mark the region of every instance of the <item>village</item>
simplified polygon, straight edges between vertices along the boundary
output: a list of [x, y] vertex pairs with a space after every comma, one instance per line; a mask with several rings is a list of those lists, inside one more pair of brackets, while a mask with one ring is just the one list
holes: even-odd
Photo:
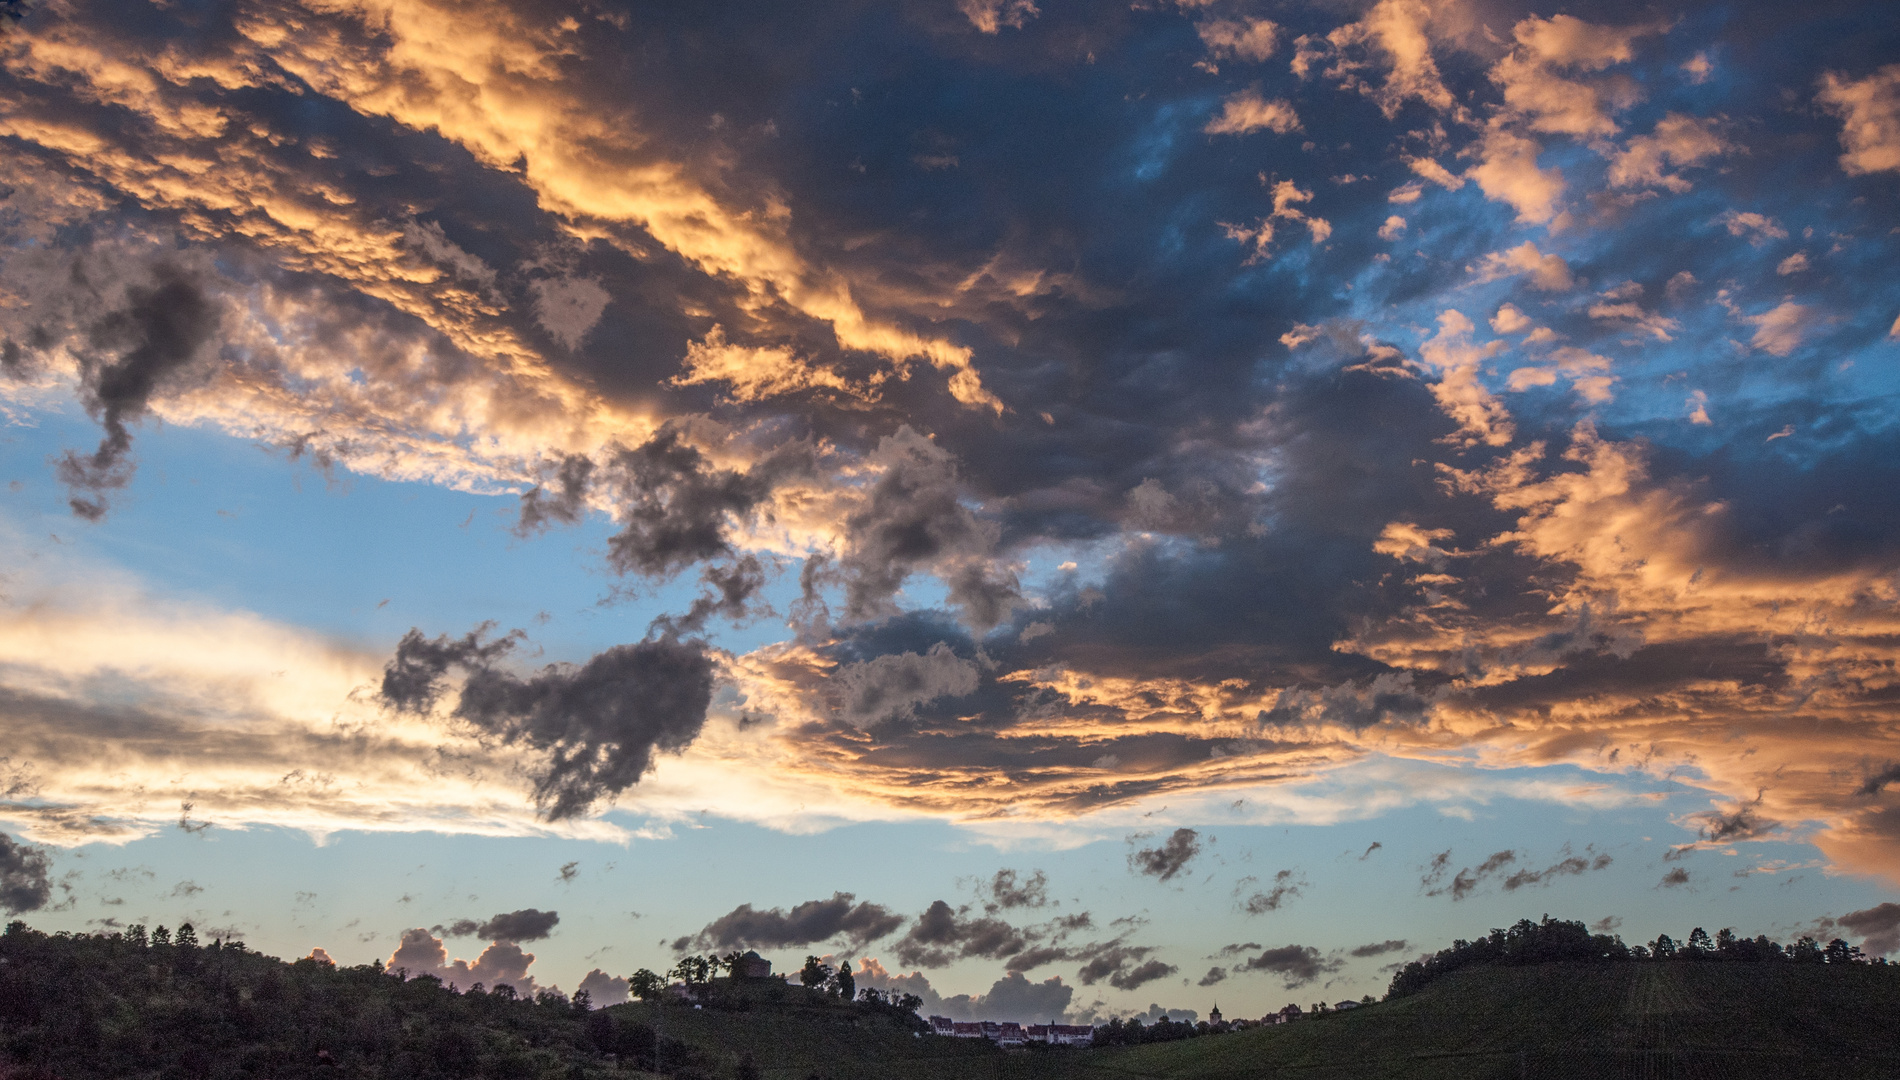
[[[1256, 1019], [1226, 1019], [1216, 1003], [1205, 1021], [1175, 1020], [1164, 1015], [1151, 1024], [1117, 1018], [1101, 1024], [1023, 1023], [1019, 1021], [976, 1020], [964, 1021], [934, 1014], [925, 1018], [929, 1033], [940, 1037], [988, 1040], [1002, 1047], [1120, 1045], [1188, 1038], [1293, 1022], [1308, 1016], [1354, 1009], [1373, 1001], [1369, 996], [1357, 1001], [1319, 1002], [1306, 1009], [1295, 1003]], [[694, 1002], [704, 994], [714, 972], [723, 967], [735, 983], [771, 980], [794, 981], [791, 973], [774, 975], [771, 961], [752, 950], [720, 956], [686, 956], [667, 974], [677, 980], [666, 986], [660, 977], [643, 970], [633, 977], [635, 995], [644, 997], [665, 987], [667, 995]], [[924, 1003], [914, 996], [868, 987], [857, 989], [848, 961], [835, 968], [810, 955], [796, 977], [797, 984], [843, 998], [911, 1013]]]
[[[1023, 1024], [1018, 1022], [980, 1021], [957, 1021], [933, 1014], [926, 1019], [933, 1033], [940, 1036], [958, 1038], [984, 1038], [1005, 1047], [1038, 1044], [1070, 1046], [1089, 1046], [1101, 1041], [1101, 1034], [1111, 1030], [1122, 1030], [1121, 1021], [1115, 1021], [1108, 1025]], [[1309, 1011], [1293, 1003], [1255, 1020], [1225, 1018], [1217, 1005], [1211, 1009], [1208, 1020], [1196, 1023], [1172, 1022], [1193, 1029], [1195, 1034], [1211, 1034], [1294, 1022], [1308, 1015], [1355, 1009], [1368, 1002], [1345, 1000], [1332, 1004], [1318, 1003]]]

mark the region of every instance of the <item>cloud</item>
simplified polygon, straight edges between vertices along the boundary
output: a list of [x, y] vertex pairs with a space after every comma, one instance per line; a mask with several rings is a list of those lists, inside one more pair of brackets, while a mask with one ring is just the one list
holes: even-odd
[[498, 914], [475, 929], [478, 935], [498, 943], [514, 943], [534, 941], [547, 938], [560, 920], [556, 912], [529, 908], [507, 913]]
[[[1479, 379], [1480, 365], [1504, 349], [1503, 341], [1478, 345], [1469, 340], [1476, 327], [1462, 312], [1447, 309], [1438, 315], [1439, 331], [1419, 347], [1420, 358], [1438, 371], [1440, 379], [1430, 390], [1445, 413], [1459, 423], [1458, 441], [1468, 445], [1504, 446], [1510, 442], [1516, 432], [1507, 410]], [[1390, 674], [1382, 676], [1389, 683], [1394, 681]]]
[[1590, 871], [1606, 868], [1614, 861], [1608, 854], [1597, 854], [1593, 856], [1569, 856], [1537, 872], [1527, 869], [1514, 872], [1503, 881], [1505, 891], [1514, 891], [1525, 886], [1536, 885], [1548, 886], [1558, 878], [1565, 876], [1578, 876]]
[[1096, 948], [1078, 973], [1079, 980], [1085, 985], [1093, 985], [1104, 980], [1118, 989], [1131, 990], [1147, 983], [1176, 973], [1179, 969], [1153, 957], [1153, 947], [1124, 945], [1117, 941]]
[[1208, 971], [1196, 984], [1203, 987], [1215, 985], [1225, 980], [1229, 976], [1226, 968], [1219, 966], [1211, 966]]
[[1837, 920], [1840, 925], [1863, 937], [1862, 949], [1870, 955], [1887, 955], [1900, 951], [1900, 904], [1885, 902], [1864, 910], [1847, 913]]
[[1685, 868], [1677, 867], [1667, 872], [1659, 882], [1659, 887], [1666, 888], [1673, 888], [1683, 886], [1690, 882], [1690, 874]]
[[1206, 134], [1229, 134], [1240, 135], [1260, 130], [1269, 130], [1277, 134], [1286, 134], [1303, 128], [1291, 104], [1284, 99], [1266, 100], [1256, 88], [1235, 93], [1224, 100], [1221, 113], [1209, 121], [1203, 129]]
[[610, 975], [596, 968], [591, 970], [579, 981], [576, 990], [588, 994], [590, 1007], [599, 1009], [627, 1003], [630, 997], [628, 980]]
[[1179, 970], [1177, 966], [1158, 960], [1149, 960], [1126, 971], [1118, 971], [1109, 977], [1110, 984], [1118, 989], [1132, 991], [1148, 983], [1173, 975]]
[[775, 908], [761, 911], [746, 903], [704, 926], [694, 938], [694, 948], [721, 951], [739, 948], [776, 948], [801, 947], [823, 941], [843, 940], [860, 949], [898, 929], [904, 920], [883, 906], [869, 902], [858, 902], [852, 893], [838, 892], [828, 899], [805, 901], [787, 910]]
[[1864, 175], [1884, 171], [1900, 171], [1900, 64], [1891, 64], [1862, 79], [1852, 80], [1839, 73], [1830, 71], [1822, 75], [1816, 101], [1844, 121], [1840, 139], [1844, 152], [1839, 159], [1842, 169], [1850, 175]]
[[1700, 165], [1734, 148], [1724, 137], [1717, 123], [1671, 112], [1657, 122], [1651, 134], [1630, 139], [1624, 150], [1612, 158], [1607, 176], [1611, 187], [1661, 186], [1678, 193], [1691, 190], [1692, 184], [1678, 175], [1664, 172], [1667, 165], [1682, 167]]
[[1460, 901], [1470, 896], [1485, 879], [1492, 877], [1518, 860], [1515, 850], [1504, 850], [1492, 854], [1475, 867], [1461, 868], [1448, 884], [1443, 879], [1449, 869], [1451, 852], [1447, 850], [1434, 856], [1421, 881], [1421, 886], [1426, 896], [1437, 896], [1449, 893], [1453, 901]]
[[880, 470], [863, 504], [845, 522], [852, 543], [838, 564], [845, 577], [847, 613], [854, 618], [871, 618], [894, 613], [893, 597], [913, 571], [930, 570], [946, 582], [949, 602], [960, 610], [968, 626], [984, 632], [1006, 618], [1019, 600], [1019, 585], [1013, 569], [997, 565], [992, 556], [1001, 532], [995, 524], [977, 517], [960, 500], [960, 484], [953, 456], [907, 425], [880, 440], [870, 462]]
[[[1436, 111], [1452, 110], [1456, 101], [1444, 84], [1432, 52], [1429, 28], [1435, 9], [1421, 0], [1380, 0], [1360, 20], [1340, 26], [1326, 35], [1324, 42], [1302, 37], [1294, 63], [1294, 73], [1304, 78], [1312, 66], [1330, 50], [1333, 63], [1324, 74], [1346, 89], [1356, 90], [1374, 100], [1388, 119], [1394, 118], [1407, 101], [1417, 101]], [[1373, 82], [1364, 73], [1383, 70], [1383, 81]]]
[[1393, 952], [1403, 951], [1408, 948], [1408, 942], [1403, 939], [1391, 939], [1384, 941], [1365, 944], [1350, 950], [1350, 955], [1357, 958], [1363, 958], [1374, 957]]
[[1513, 249], [1486, 254], [1471, 270], [1478, 282], [1489, 282], [1517, 274], [1526, 274], [1532, 287], [1547, 292], [1565, 291], [1575, 286], [1575, 280], [1566, 261], [1556, 254], [1541, 252], [1532, 241], [1527, 241]]
[[1866, 780], [1858, 790], [1858, 794], [1865, 796], [1877, 796], [1890, 784], [1900, 783], [1900, 763], [1889, 763], [1882, 769], [1869, 773]]
[[959, 959], [974, 958], [1006, 959], [1028, 948], [1029, 940], [1024, 932], [1002, 920], [988, 917], [967, 917], [941, 900], [933, 902], [891, 948], [900, 962], [907, 966], [933, 968], [946, 966]]
[[5, 833], [0, 833], [0, 906], [10, 914], [19, 914], [40, 909], [50, 901], [49, 861], [43, 851], [19, 843]]
[[[106, 433], [95, 452], [84, 457], [70, 450], [58, 464], [57, 475], [73, 491], [69, 504], [75, 515], [97, 522], [107, 513], [106, 491], [124, 488], [131, 481], [131, 435], [127, 425], [143, 416], [161, 384], [189, 366], [211, 339], [217, 324], [217, 311], [200, 286], [183, 268], [159, 263], [150, 284], [127, 287], [124, 308], [106, 313], [90, 326], [89, 337], [93, 348], [81, 353], [81, 400]], [[110, 360], [100, 353], [117, 353]]]
[[882, 720], [908, 715], [915, 706], [946, 697], [964, 697], [976, 691], [978, 684], [977, 664], [957, 657], [946, 642], [937, 642], [924, 655], [913, 652], [883, 655], [867, 660], [841, 666], [833, 676], [843, 698], [842, 717], [860, 728]]
[[1750, 343], [1755, 347], [1776, 356], [1787, 356], [1801, 345], [1805, 331], [1814, 317], [1807, 306], [1788, 300], [1761, 314], [1743, 317], [1743, 321], [1757, 327]]
[[1383, 240], [1394, 241], [1403, 235], [1407, 227], [1406, 219], [1398, 215], [1390, 215], [1378, 231], [1377, 235]]
[[1219, 59], [1233, 58], [1258, 63], [1266, 60], [1276, 51], [1278, 42], [1278, 25], [1268, 19], [1252, 16], [1243, 16], [1234, 18], [1213, 18], [1197, 21], [1195, 25], [1196, 32], [1208, 49], [1209, 55]]
[[1160, 845], [1154, 848], [1138, 849], [1129, 855], [1129, 866], [1138, 873], [1155, 877], [1162, 881], [1172, 880], [1203, 850], [1197, 831], [1189, 828], [1178, 828]]
[[998, 34], [1003, 27], [1020, 29], [1041, 13], [1033, 0], [957, 0], [957, 8], [979, 32], [992, 35]]
[[1343, 965], [1340, 961], [1327, 959], [1315, 947], [1292, 944], [1267, 950], [1249, 959], [1239, 970], [1269, 972], [1283, 976], [1285, 989], [1289, 990], [1314, 982], [1323, 975], [1339, 969]]
[[1303, 880], [1295, 880], [1294, 873], [1291, 869], [1278, 871], [1275, 875], [1271, 888], [1267, 891], [1253, 893], [1240, 905], [1248, 915], [1257, 915], [1279, 910], [1282, 906], [1300, 895], [1305, 884]]
[[449, 668], [461, 668], [465, 676], [452, 715], [478, 730], [531, 748], [545, 756], [534, 776], [533, 799], [550, 821], [576, 816], [632, 786], [651, 769], [656, 751], [681, 752], [703, 727], [712, 692], [713, 666], [702, 645], [665, 638], [613, 647], [580, 666], [556, 663], [525, 679], [495, 666], [519, 640], [512, 635], [484, 642], [485, 626], [455, 640], [444, 635], [430, 641], [414, 628], [405, 635], [385, 669], [379, 699], [397, 712], [426, 713], [434, 706]]
[[999, 869], [987, 886], [991, 901], [990, 907], [995, 909], [1040, 908], [1049, 904], [1047, 877], [1042, 870], [1036, 870], [1025, 879], [1012, 869]]
[[502, 985], [511, 986], [519, 996], [531, 997], [536, 988], [536, 979], [526, 971], [535, 961], [534, 954], [524, 952], [516, 943], [500, 942], [489, 945], [472, 964], [460, 958], [451, 962], [441, 939], [432, 936], [428, 930], [416, 928], [404, 931], [398, 946], [385, 963], [387, 970], [404, 970], [409, 978], [428, 974], [464, 991], [480, 983], [490, 990]]
[[1748, 237], [1752, 244], [1759, 245], [1771, 239], [1786, 239], [1788, 232], [1773, 218], [1754, 211], [1743, 212], [1730, 209], [1716, 219], [1723, 223], [1731, 236]]
[[1543, 149], [1536, 141], [1511, 130], [1494, 117], [1479, 144], [1478, 163], [1466, 171], [1488, 198], [1509, 204], [1516, 210], [1518, 223], [1541, 225], [1550, 223], [1558, 211], [1557, 204], [1566, 187], [1560, 169], [1540, 167], [1537, 160]]
[[942, 1015], [958, 1021], [992, 1020], [1031, 1023], [1061, 1022], [1069, 1013], [1074, 989], [1055, 976], [1040, 982], [1031, 981], [1019, 972], [1009, 972], [995, 981], [985, 993], [978, 995], [960, 994], [943, 998], [920, 972], [894, 976], [874, 958], [865, 958], [857, 975], [858, 985], [896, 993], [912, 993], [924, 1001], [918, 1012], [924, 1015]]

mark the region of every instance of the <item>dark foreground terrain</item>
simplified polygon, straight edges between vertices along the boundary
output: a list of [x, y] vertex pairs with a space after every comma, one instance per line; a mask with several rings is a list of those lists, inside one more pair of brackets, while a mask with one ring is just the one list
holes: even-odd
[[288, 964], [232, 945], [139, 944], [118, 936], [44, 935], [14, 923], [0, 939], [0, 1080], [139, 1078], [398, 1078], [578, 1080], [645, 1077], [793, 1080], [1015, 1080], [1160, 1080], [1556, 1077], [1828, 1079], [1900, 1077], [1900, 966], [1853, 963], [1589, 962], [1482, 964], [1451, 970], [1382, 1003], [1282, 1025], [1127, 1048], [998, 1050], [987, 1043], [922, 1035], [915, 1017], [891, 1007], [853, 1003], [775, 980], [715, 980], [704, 988], [706, 1007], [642, 1002], [594, 1010], [551, 994], [529, 1002], [505, 993], [454, 993], [429, 978], [404, 980], [375, 966], [341, 968], [308, 960]]

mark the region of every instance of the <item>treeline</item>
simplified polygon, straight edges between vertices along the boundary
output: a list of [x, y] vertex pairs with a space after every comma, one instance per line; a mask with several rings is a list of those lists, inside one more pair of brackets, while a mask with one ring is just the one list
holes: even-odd
[[583, 992], [571, 999], [554, 990], [519, 997], [510, 986], [456, 992], [427, 974], [406, 979], [375, 964], [345, 968], [306, 958], [289, 964], [232, 942], [199, 943], [192, 927], [106, 934], [43, 934], [15, 921], [0, 936], [0, 1075], [27, 1080], [104, 1080], [135, 1076], [187, 1080], [267, 1076], [287, 1080], [341, 1077], [512, 1080], [559, 1075], [574, 1080], [606, 1080], [656, 1072], [687, 1080], [711, 1077], [715, 1062], [699, 1048], [661, 1035], [621, 1010], [593, 1010]]
[[1145, 1025], [1140, 1019], [1123, 1020], [1118, 1017], [1095, 1027], [1092, 1045], [1097, 1047], [1118, 1046], [1130, 1046], [1181, 1040], [1221, 1031], [1204, 1021], [1198, 1023], [1172, 1020], [1164, 1015], [1152, 1024]]
[[[644, 1001], [662, 1001], [670, 994], [704, 1007], [732, 1011], [747, 1011], [772, 996], [764, 993], [770, 985], [783, 983], [782, 978], [770, 976], [755, 980], [744, 977], [747, 955], [734, 951], [723, 956], [686, 954], [662, 974], [643, 967], [628, 978], [629, 994]], [[797, 977], [809, 1000], [854, 1004], [860, 1011], [887, 1015], [918, 1031], [929, 1027], [916, 1015], [924, 1000], [913, 994], [858, 987], [848, 959], [834, 968], [815, 956], [808, 956]], [[724, 984], [716, 980], [722, 971], [728, 978]]]
[[1765, 936], [1742, 938], [1725, 928], [1712, 939], [1702, 927], [1695, 928], [1684, 942], [1678, 943], [1665, 934], [1647, 945], [1627, 946], [1620, 937], [1594, 933], [1582, 922], [1555, 920], [1546, 915], [1541, 922], [1522, 920], [1508, 929], [1493, 929], [1487, 937], [1474, 941], [1456, 940], [1453, 945], [1426, 958], [1405, 964], [1395, 975], [1386, 995], [1389, 1000], [1415, 993], [1441, 977], [1470, 967], [1493, 964], [1522, 965], [1567, 961], [1625, 962], [1699, 962], [1712, 961], [1835, 964], [1886, 964], [1885, 958], [1869, 961], [1859, 949], [1838, 938], [1824, 945], [1807, 936], [1783, 947]]

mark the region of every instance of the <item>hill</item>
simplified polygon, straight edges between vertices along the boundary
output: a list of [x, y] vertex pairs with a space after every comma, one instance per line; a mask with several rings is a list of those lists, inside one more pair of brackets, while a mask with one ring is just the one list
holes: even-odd
[[1071, 1074], [1079, 1080], [1233, 1080], [1245, 1077], [1296, 1077], [1313, 1080], [1422, 1080], [1480, 1078], [1769, 1078], [1779, 1080], [1900, 1077], [1900, 969], [1892, 966], [1711, 963], [1567, 963], [1473, 968], [1446, 976], [1414, 995], [1346, 1012], [1216, 1037], [1091, 1053]]
[[888, 1006], [855, 1003], [775, 980], [715, 980], [702, 991], [706, 1004], [640, 1002], [593, 1010], [552, 993], [519, 1000], [511, 991], [455, 993], [429, 977], [406, 980], [375, 965], [343, 968], [310, 960], [287, 963], [235, 945], [121, 935], [45, 935], [15, 923], [0, 938], [0, 1078], [7, 1080], [222, 1080], [238, 1078], [496, 1080], [877, 1080], [1220, 1080], [1279, 1077], [1343, 1080], [1585, 1077], [1857, 1080], [1900, 1075], [1900, 965], [1627, 960], [1473, 965], [1435, 975], [1414, 991], [1377, 1004], [1275, 1026], [1123, 1048], [1035, 1048], [1005, 1051], [985, 1042], [923, 1035], [915, 1016]]

